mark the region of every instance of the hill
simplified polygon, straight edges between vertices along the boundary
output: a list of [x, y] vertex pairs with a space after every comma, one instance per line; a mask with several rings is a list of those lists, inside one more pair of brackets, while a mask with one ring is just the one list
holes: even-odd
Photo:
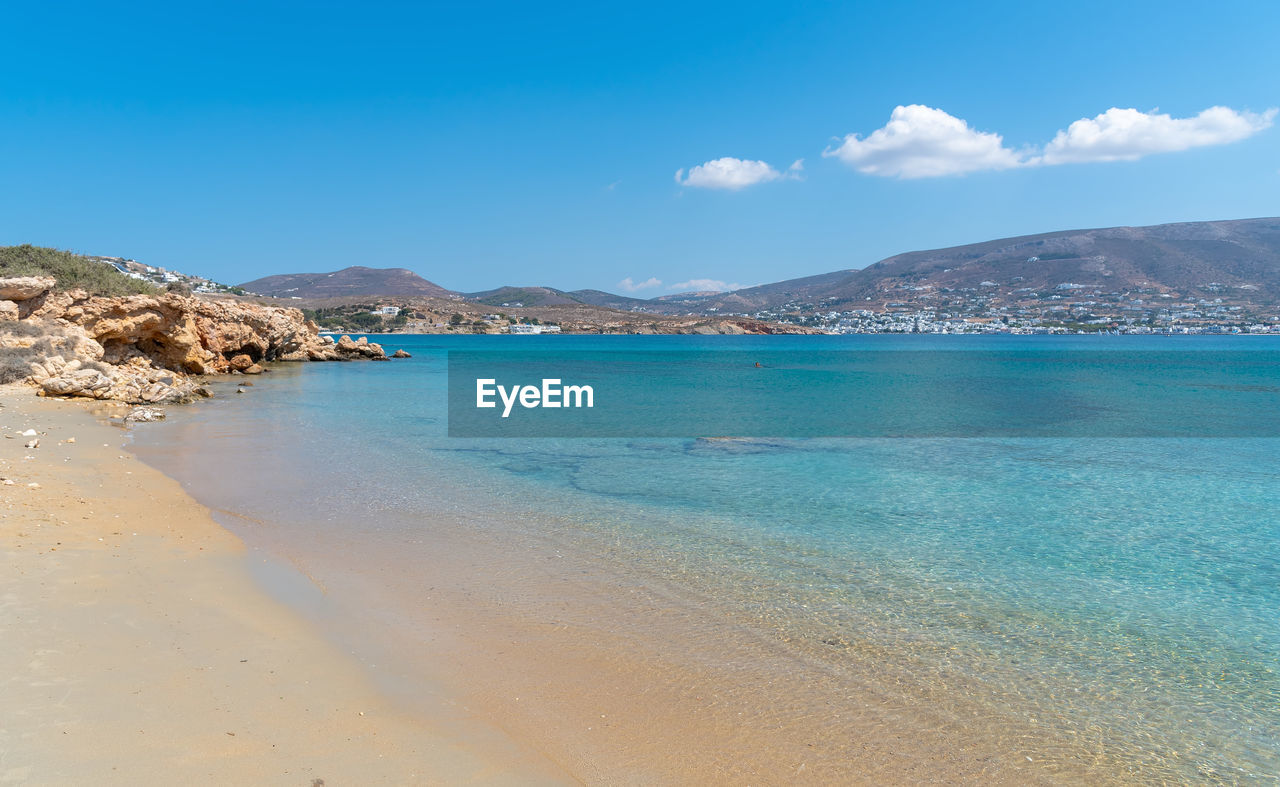
[[475, 302], [497, 307], [525, 306], [529, 307], [580, 304], [624, 311], [674, 315], [693, 311], [678, 304], [666, 303], [659, 300], [647, 300], [612, 294], [604, 291], [589, 289], [577, 290], [568, 292], [548, 287], [515, 287], [507, 286], [491, 290], [464, 294], [465, 298]]
[[1153, 331], [1212, 326], [1243, 328], [1280, 322], [1280, 218], [1252, 219], [1058, 231], [899, 254], [860, 269], [847, 269], [722, 293], [688, 292], [643, 299], [594, 290], [565, 291], [547, 286], [508, 286], [464, 294], [448, 291], [404, 269], [349, 268], [334, 273], [275, 276], [244, 284], [245, 289], [268, 295], [318, 301], [355, 298], [430, 297], [470, 303], [491, 313], [523, 309], [562, 309], [604, 324], [616, 319], [630, 325], [642, 316], [735, 316], [835, 331], [966, 330], [995, 325], [1011, 329], [1109, 330], [1140, 325]]
[[861, 270], [845, 270], [748, 288], [702, 301], [722, 311], [748, 311], [786, 307], [822, 308], [881, 301], [888, 297], [901, 301], [911, 300], [917, 293], [989, 290], [993, 293], [1052, 289], [1145, 290], [1174, 293], [1183, 297], [1203, 297], [1231, 289], [1260, 306], [1280, 304], [1280, 218], [1181, 223], [1152, 226], [1060, 231], [895, 255]]
[[158, 289], [155, 285], [122, 272], [112, 265], [70, 252], [24, 244], [19, 246], [0, 247], [0, 277], [47, 276], [55, 279], [58, 290], [83, 289], [93, 295], [113, 296], [156, 293]]
[[650, 299], [643, 299], [618, 295], [598, 290], [587, 289], [573, 291], [567, 294], [582, 303], [625, 311], [659, 314], [684, 314], [698, 310], [686, 308], [682, 302], [668, 303], [666, 296]]
[[499, 307], [540, 306], [565, 305], [579, 302], [564, 292], [555, 288], [534, 286], [526, 287], [503, 286], [495, 289], [464, 294], [463, 298], [482, 304]]
[[354, 266], [328, 273], [306, 273], [273, 275], [238, 285], [248, 292], [275, 297], [323, 298], [367, 295], [449, 297], [456, 294], [429, 281], [406, 269], [400, 268], [375, 268]]

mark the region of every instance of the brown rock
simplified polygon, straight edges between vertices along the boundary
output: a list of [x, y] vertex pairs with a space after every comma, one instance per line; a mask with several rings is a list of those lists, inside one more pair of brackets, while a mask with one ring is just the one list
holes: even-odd
[[0, 300], [17, 301], [24, 301], [45, 294], [55, 286], [56, 282], [53, 278], [45, 277], [11, 277], [7, 278], [0, 278]]
[[412, 358], [411, 354], [406, 351], [402, 349], [398, 349], [392, 354], [391, 358]]
[[47, 378], [41, 382], [41, 388], [46, 395], [57, 396], [81, 396], [91, 398], [104, 398], [114, 382], [111, 378], [94, 369], [82, 369], [77, 368], [64, 370], [60, 376]]
[[[49, 326], [45, 336], [57, 354], [31, 364], [32, 379], [42, 395], [105, 398], [134, 403], [183, 402], [211, 394], [206, 387], [186, 375], [233, 372], [256, 374], [268, 371], [266, 361], [306, 361], [385, 360], [384, 348], [363, 338], [358, 343], [345, 335], [340, 341], [318, 336], [318, 327], [297, 309], [254, 305], [232, 300], [207, 299], [171, 294], [156, 296], [92, 297], [82, 290], [51, 291], [43, 282], [10, 286], [14, 293], [40, 292], [16, 305], [17, 318]], [[14, 301], [4, 300], [0, 320], [13, 315]], [[79, 368], [92, 361], [104, 361], [111, 367]]]
[[31, 313], [35, 317], [67, 322], [82, 329], [85, 338], [98, 342], [104, 348], [103, 359], [114, 364], [141, 357], [160, 367], [195, 374], [223, 372], [233, 368], [230, 360], [245, 354], [251, 366], [254, 360], [309, 359], [312, 351], [326, 346], [314, 324], [306, 320], [299, 310], [173, 295], [100, 298], [73, 291], [69, 293], [48, 293]]
[[357, 341], [353, 341], [350, 336], [343, 335], [332, 349], [336, 351], [337, 355], [341, 358], [356, 358], [379, 359], [385, 357], [385, 352], [379, 344], [368, 342], [367, 337], [362, 337]]
[[128, 422], [150, 422], [158, 420], [163, 420], [165, 417], [165, 412], [161, 409], [149, 407], [136, 407], [123, 418]]

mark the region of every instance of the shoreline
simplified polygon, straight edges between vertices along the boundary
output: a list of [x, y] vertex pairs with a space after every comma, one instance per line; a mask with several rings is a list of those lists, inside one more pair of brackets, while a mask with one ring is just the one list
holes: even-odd
[[[173, 480], [122, 449], [122, 433], [82, 407], [35, 397], [29, 387], [0, 386], [0, 426], [6, 439], [0, 439], [0, 475], [15, 482], [2, 487], [0, 618], [0, 666], [5, 676], [6, 708], [0, 719], [0, 783], [304, 783], [321, 779], [334, 783], [564, 783], [571, 780], [551, 763], [476, 721], [442, 725], [403, 711], [375, 688], [362, 667], [259, 583], [243, 542], [221, 526]], [[38, 431], [39, 447], [25, 450], [27, 428]]]
[[[94, 473], [78, 490], [97, 510], [131, 500], [144, 508], [194, 512], [181, 530], [152, 521], [147, 536], [160, 542], [154, 549], [80, 559], [77, 569], [98, 581], [123, 556], [169, 591], [145, 603], [190, 626], [231, 615], [238, 624], [218, 639], [227, 664], [169, 660], [170, 675], [260, 662], [260, 651], [241, 663], [240, 642], [263, 648], [260, 610], [272, 606], [286, 619], [305, 661], [314, 652], [327, 654], [289, 698], [311, 732], [299, 731], [278, 752], [235, 752], [213, 729], [200, 729], [201, 763], [165, 761], [195, 783], [224, 772], [197, 772], [196, 767], [218, 768], [255, 783], [267, 780], [262, 769], [303, 760], [338, 764], [305, 773], [368, 782], [528, 783], [536, 775], [548, 781], [699, 783], [841, 782], [1107, 783], [1157, 778], [1171, 762], [1134, 760], [1102, 726], [1070, 731], [976, 697], [1004, 687], [1005, 670], [986, 680], [957, 682], [955, 674], [934, 673], [908, 649], [830, 638], [830, 631], [776, 629], [723, 603], [714, 583], [669, 582], [666, 574], [631, 570], [628, 545], [603, 532], [582, 542], [577, 522], [529, 499], [525, 517], [542, 525], [514, 542], [506, 528], [475, 531], [457, 486], [445, 485], [419, 530], [388, 530], [431, 547], [359, 554], [370, 532], [347, 526], [356, 508], [304, 520], [291, 530], [286, 509], [253, 507], [245, 484], [255, 478], [264, 499], [297, 506], [298, 481], [326, 477], [289, 462], [279, 440], [222, 412], [217, 430], [177, 427], [160, 452], [118, 447], [123, 432], [93, 419], [88, 409], [31, 396], [29, 389], [17, 388], [18, 402], [0, 388], [0, 426], [13, 435], [14, 413], [27, 413], [41, 435], [40, 470], [55, 478], [71, 458]], [[367, 717], [316, 720], [308, 698], [354, 695]], [[258, 722], [255, 734], [297, 724], [293, 716], [274, 714], [261, 697], [242, 696], [241, 711]], [[81, 652], [76, 668], [99, 681], [119, 681], [114, 663]], [[91, 600], [112, 608], [136, 603], [137, 589], [114, 581]], [[41, 418], [65, 412], [77, 432], [106, 435], [68, 445]], [[284, 375], [268, 402], [275, 419], [295, 406], [294, 375]], [[11, 744], [9, 725], [0, 723], [0, 751], [65, 759], [64, 751]], [[132, 687], [167, 697], [183, 684], [144, 671]], [[122, 532], [80, 534], [79, 551], [119, 549]], [[374, 754], [356, 738], [369, 718], [393, 721], [373, 734], [382, 747]], [[47, 612], [83, 635], [95, 622], [47, 605]], [[0, 780], [27, 780], [12, 756], [0, 755]], [[174, 714], [185, 722], [203, 714], [215, 723], [226, 710], [212, 705]], [[231, 691], [253, 694], [253, 685], [229, 670], [202, 680], [238, 679]], [[204, 407], [242, 411], [249, 399], [218, 397]], [[116, 747], [134, 762], [153, 755], [130, 740]], [[0, 487], [7, 517], [24, 486]], [[218, 575], [211, 594], [226, 606], [212, 611], [201, 594]], [[13, 450], [0, 452], [0, 476], [15, 467]], [[8, 673], [26, 679], [26, 662], [14, 656]], [[302, 771], [270, 771], [270, 776], [291, 784]], [[8, 527], [1, 531], [8, 561], [16, 553]], [[130, 780], [150, 782], [171, 771], [154, 769]], [[21, 648], [54, 650], [57, 645], [21, 640]], [[0, 592], [5, 604], [16, 601], [12, 580]], [[44, 728], [59, 706], [46, 697]], [[293, 468], [274, 475], [262, 458]], [[77, 783], [96, 771], [86, 770], [60, 780]], [[0, 449], [21, 446], [18, 438], [0, 441]], [[82, 760], [102, 771], [105, 760]], [[354, 706], [328, 701], [335, 712]], [[331, 760], [309, 759], [318, 748]]]
[[[858, 723], [837, 711], [837, 728], [858, 734], [833, 750], [820, 715], [792, 726], [807, 715], [789, 699], [782, 716], [757, 715], [751, 687], [685, 660], [660, 642], [644, 644], [603, 624], [614, 611], [600, 596], [590, 610], [548, 623], [538, 619], [553, 610], [510, 610], [476, 595], [465, 568], [445, 573], [432, 615], [449, 645], [441, 648], [404, 631], [342, 631], [321, 620], [333, 611], [323, 575], [314, 576], [302, 551], [252, 549], [217, 518], [241, 514], [215, 511], [192, 498], [175, 479], [142, 461], [125, 446], [124, 433], [92, 411], [103, 404], [36, 398], [27, 387], [0, 386], [0, 426], [6, 435], [34, 427], [41, 447], [17, 452], [26, 438], [3, 439], [0, 474], [16, 481], [4, 488], [0, 598], [11, 613], [0, 634], [10, 646], [0, 658], [13, 700], [0, 726], [0, 783], [214, 783], [469, 783], [502, 784], [704, 780], [708, 783], [850, 780], [856, 784], [903, 778], [1010, 783], [1041, 779], [1011, 760], [912, 739], [921, 720], [875, 711]], [[698, 611], [659, 588], [628, 601], [629, 616], [656, 606], [680, 620]], [[772, 685], [773, 681], [751, 662], [780, 655], [763, 639], [721, 655]], [[581, 564], [579, 586], [593, 596], [614, 584], [602, 567]], [[560, 580], [541, 572], [530, 580], [551, 593]], [[457, 542], [463, 561], [478, 559], [474, 543]], [[862, 698], [867, 709], [887, 701], [873, 691]], [[345, 596], [346, 610], [375, 596]]]
[[[1073, 749], [1072, 742], [1024, 726], [1006, 713], [976, 715], [955, 685], [940, 692], [904, 664], [891, 675], [872, 663], [836, 666], [850, 655], [860, 662], [896, 663], [894, 651], [846, 651], [821, 640], [831, 632], [811, 630], [797, 638], [717, 601], [715, 589], [687, 586], [629, 564], [623, 544], [608, 537], [584, 551], [555, 533], [577, 531], [575, 523], [541, 508], [510, 514], [539, 521], [543, 537], [511, 539], [512, 533], [471, 507], [474, 499], [446, 491], [431, 510], [405, 510], [403, 522], [388, 509], [369, 517], [388, 517], [386, 532], [398, 534], [379, 548], [363, 528], [346, 526], [363, 515], [356, 508], [313, 512], [316, 521], [294, 520], [280, 507], [279, 489], [324, 496], [324, 490], [308, 487], [276, 440], [252, 438], [254, 416], [285, 423], [299, 384], [292, 375], [275, 380], [288, 395], [269, 397], [244, 422], [233, 413], [245, 406], [240, 398], [212, 401], [214, 430], [201, 427], [202, 416], [161, 427], [168, 435], [138, 454], [154, 467], [168, 468], [233, 531], [253, 546], [333, 589], [325, 633], [344, 650], [357, 652], [383, 690], [413, 710], [431, 714], [438, 700], [418, 685], [438, 682], [493, 725], [543, 753], [575, 776], [591, 783], [770, 783], [798, 778], [815, 782], [880, 783], [904, 780], [1030, 783], [1086, 773], [1096, 782], [1121, 781], [1118, 773], [1088, 758], [1055, 763], [1040, 759], [1045, 748]], [[237, 482], [211, 472], [233, 462], [247, 475]], [[323, 431], [307, 430], [316, 440], [309, 453], [331, 449]], [[394, 495], [394, 485], [359, 490], [372, 499]]]

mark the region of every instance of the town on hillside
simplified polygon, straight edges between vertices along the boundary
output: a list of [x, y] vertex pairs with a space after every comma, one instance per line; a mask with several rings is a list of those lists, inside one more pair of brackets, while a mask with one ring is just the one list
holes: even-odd
[[954, 334], [959, 333], [1072, 334], [1102, 332], [1125, 334], [1280, 334], [1280, 310], [1259, 308], [1249, 297], [1250, 285], [1233, 287], [1209, 282], [1198, 289], [1210, 291], [1211, 298], [1154, 287], [1112, 290], [1065, 281], [1046, 288], [1021, 287], [1019, 281], [1003, 284], [987, 280], [974, 287], [953, 288], [903, 284], [880, 293], [860, 308], [819, 303], [794, 302], [749, 313], [753, 319], [806, 326], [834, 334], [857, 333], [909, 333]]

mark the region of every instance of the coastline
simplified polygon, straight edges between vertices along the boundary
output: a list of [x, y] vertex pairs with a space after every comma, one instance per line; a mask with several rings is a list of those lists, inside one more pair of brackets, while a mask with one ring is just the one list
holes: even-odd
[[[348, 455], [326, 426], [306, 420], [324, 398], [304, 377], [334, 377], [349, 407], [383, 418], [369, 380], [374, 367], [290, 368], [254, 391], [252, 408], [245, 397], [215, 397], [192, 416], [159, 426], [135, 449], [144, 462], [172, 473], [230, 529], [262, 552], [293, 564], [331, 590], [332, 613], [322, 628], [343, 649], [358, 652], [387, 696], [429, 715], [436, 698], [417, 691], [422, 681], [439, 682], [492, 725], [535, 748], [587, 783], [882, 783], [895, 781], [1037, 783], [1086, 777], [1099, 784], [1124, 779], [1109, 756], [1082, 751], [1089, 744], [970, 701], [978, 687], [939, 683], [905, 651], [833, 647], [828, 629], [786, 633], [722, 601], [717, 569], [672, 577], [634, 562], [634, 547], [606, 533], [591, 536], [547, 500], [495, 514], [496, 490], [476, 476], [454, 477], [434, 466], [431, 503], [389, 504], [406, 500], [417, 474], [329, 475], [290, 456]], [[356, 429], [381, 452], [402, 456], [402, 444]], [[259, 418], [301, 437], [303, 447], [256, 423]], [[505, 517], [538, 525], [518, 534], [502, 523]], [[479, 484], [464, 494], [456, 482]], [[234, 465], [230, 478], [213, 472]]]
[[[121, 430], [103, 423], [84, 407], [36, 398], [24, 385], [0, 387], [0, 424], [7, 439], [0, 440], [0, 475], [15, 482], [2, 487], [0, 618], [0, 667], [5, 675], [6, 711], [0, 719], [0, 783], [337, 783], [562, 783], [569, 780], [551, 763], [477, 723], [458, 730], [405, 712], [377, 691], [356, 661], [338, 650], [297, 613], [262, 589], [252, 573], [243, 542], [222, 527], [172, 479], [134, 459], [121, 445]], [[20, 431], [37, 430], [40, 446], [28, 451]]]
[[[982, 743], [949, 750], [943, 740], [927, 740], [918, 714], [883, 708], [888, 698], [866, 693], [863, 719], [809, 714], [799, 698], [762, 717], [753, 696], [760, 687], [779, 697], [803, 684], [762, 673], [742, 684], [753, 660], [779, 656], [767, 642], [741, 644], [720, 654], [735, 666], [730, 675], [685, 661], [682, 652], [615, 632], [604, 622], [617, 613], [600, 593], [619, 601], [613, 579], [588, 563], [578, 566], [577, 592], [598, 602], [564, 620], [540, 621], [554, 610], [510, 609], [475, 594], [475, 543], [460, 543], [453, 587], [440, 587], [435, 618], [455, 648], [440, 649], [394, 631], [360, 651], [310, 619], [306, 607], [320, 585], [287, 550], [275, 552], [264, 575], [245, 544], [175, 480], [134, 456], [118, 428], [103, 422], [100, 403], [37, 398], [23, 385], [0, 386], [0, 429], [15, 437], [0, 444], [0, 475], [16, 482], [4, 488], [0, 597], [9, 613], [0, 625], [10, 707], [0, 727], [0, 783], [318, 783], [450, 783], [516, 784], [633, 781], [730, 783], [742, 780], [875, 783], [885, 780], [1036, 782], [1043, 778], [1009, 758], [981, 755]], [[443, 695], [416, 685], [408, 702], [363, 663], [370, 657], [422, 667], [397, 678], [443, 677]], [[658, 591], [631, 598], [627, 616], [658, 609], [675, 624], [671, 634], [687, 633], [689, 602]], [[563, 591], [561, 579], [541, 572], [529, 579], [544, 598]], [[40, 448], [24, 452], [18, 431], [39, 431]], [[835, 747], [823, 730], [830, 723], [854, 737]], [[442, 718], [429, 703], [463, 707]]]
[[[646, 514], [619, 496], [649, 488], [615, 484], [605, 465], [611, 452], [495, 450], [496, 475], [474, 460], [453, 461], [475, 450], [464, 445], [415, 455], [409, 449], [440, 426], [428, 417], [408, 425], [390, 417], [402, 405], [370, 381], [390, 382], [429, 400], [442, 370], [430, 352], [416, 350], [412, 365], [283, 365], [248, 396], [219, 396], [159, 426], [137, 426], [127, 451], [140, 460], [116, 475], [122, 490], [145, 464], [157, 475], [132, 494], [157, 499], [153, 486], [168, 483], [233, 545], [225, 557], [259, 600], [280, 607], [321, 652], [347, 654], [335, 675], [350, 675], [391, 713], [430, 736], [494, 743], [567, 771], [550, 776], [596, 783], [895, 783], [899, 782], [1098, 783], [1175, 780], [1197, 765], [1181, 744], [1169, 750], [1145, 722], [1135, 731], [1115, 713], [1140, 721], [1188, 705], [1117, 692], [1101, 706], [1054, 690], [1085, 686], [1096, 671], [1060, 673], [1018, 663], [1036, 649], [994, 645], [997, 661], [970, 658], [955, 646], [974, 639], [934, 638], [900, 614], [906, 602], [953, 632], [1016, 644], [1054, 634], [1074, 637], [1073, 617], [1058, 626], [1043, 608], [971, 606], [940, 581], [918, 586], [876, 582], [828, 610], [821, 604], [829, 575], [798, 576], [789, 602], [810, 610], [795, 620], [777, 613], [771, 586], [754, 583], [750, 567], [779, 541], [734, 530], [726, 551], [667, 551], [695, 521], [677, 509], [657, 508], [663, 539], [631, 538], [623, 524]], [[576, 466], [618, 503], [580, 508], [557, 486], [511, 481], [550, 462]], [[417, 776], [420, 771], [359, 769], [358, 781], [528, 782], [528, 774], [503, 754], [483, 775]], [[108, 436], [71, 445], [109, 443], [100, 457], [82, 456], [104, 472], [121, 460], [120, 430], [98, 424]], [[997, 464], [989, 472], [1030, 479], [1047, 477], [1021, 471], [1040, 451]], [[872, 540], [866, 561], [841, 562], [838, 577], [880, 570]], [[1190, 740], [1208, 753], [1201, 774], [1213, 772], [1218, 737]], [[168, 577], [169, 596], [191, 595], [184, 575]], [[1241, 741], [1242, 764], [1266, 772], [1267, 756], [1248, 760], [1249, 741]], [[77, 411], [75, 405], [27, 398], [36, 409]], [[403, 765], [418, 761], [413, 746], [385, 753]], [[1019, 577], [983, 563], [984, 582]], [[698, 460], [678, 467], [726, 466], [696, 447]], [[50, 430], [41, 449], [67, 450]], [[1169, 651], [1156, 640], [1128, 654]], [[249, 640], [243, 627], [229, 634], [232, 644]], [[1216, 651], [1190, 648], [1212, 666]], [[940, 469], [971, 465], [963, 455]], [[1078, 480], [1069, 454], [1063, 472]], [[400, 459], [380, 465], [375, 454]]]

